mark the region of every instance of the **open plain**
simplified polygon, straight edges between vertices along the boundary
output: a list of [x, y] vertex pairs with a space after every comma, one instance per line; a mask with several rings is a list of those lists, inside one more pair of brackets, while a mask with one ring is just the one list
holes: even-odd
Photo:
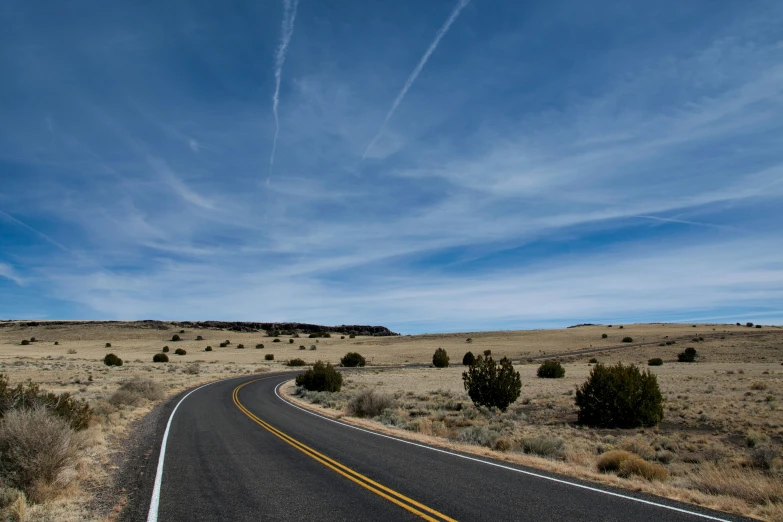
[[[155, 403], [175, 393], [209, 381], [248, 374], [288, 370], [287, 361], [299, 357], [309, 364], [321, 359], [336, 364], [346, 352], [357, 351], [366, 357], [368, 368], [348, 373], [343, 391], [333, 394], [298, 394], [291, 383], [285, 392], [293, 399], [332, 416], [405, 437], [600, 482], [674, 498], [725, 511], [768, 520], [783, 520], [783, 477], [780, 458], [783, 445], [783, 418], [779, 405], [783, 392], [783, 328], [696, 324], [590, 325], [565, 329], [376, 337], [332, 333], [330, 338], [310, 338], [304, 333], [271, 337], [265, 331], [243, 332], [206, 328], [182, 328], [176, 323], [149, 322], [52, 324], [20, 321], [0, 323], [0, 370], [13, 383], [32, 381], [48, 391], [67, 392], [92, 404], [94, 416], [76, 476], [60, 494], [50, 494], [44, 502], [24, 507], [26, 520], [105, 520], [121, 512], [124, 501], [121, 495], [98, 507], [94, 495], [115, 478], [117, 457], [132, 432], [132, 421], [141, 419]], [[663, 358], [663, 365], [649, 368], [656, 375], [665, 399], [665, 419], [657, 428], [632, 430], [597, 430], [577, 425], [573, 392], [587, 377], [594, 362], [644, 365], [653, 357]], [[522, 396], [504, 413], [474, 407], [463, 388], [461, 359], [468, 349], [477, 355], [490, 349], [494, 358], [510, 357], [522, 376]], [[598, 456], [613, 449], [626, 449], [665, 469], [665, 476], [653, 479], [597, 471]], [[121, 400], [116, 391], [126, 382], [151, 380], [161, 391], [151, 399]], [[389, 402], [381, 413], [359, 420], [351, 401], [359, 394], [374, 393]], [[543, 357], [558, 357], [566, 370], [564, 379], [537, 379], [536, 370]], [[451, 368], [429, 368], [434, 350], [441, 347], [451, 356]], [[699, 353], [695, 363], [677, 363], [677, 353], [691, 346]], [[123, 366], [105, 366], [102, 358], [111, 352], [123, 359]], [[152, 363], [152, 357], [168, 345], [169, 363]], [[174, 355], [175, 349], [184, 349], [186, 355]]]

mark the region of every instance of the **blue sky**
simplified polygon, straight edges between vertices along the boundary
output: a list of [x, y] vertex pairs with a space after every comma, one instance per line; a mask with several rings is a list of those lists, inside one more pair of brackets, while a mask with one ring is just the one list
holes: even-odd
[[70, 2], [9, 0], [0, 9], [0, 318], [103, 319], [214, 319], [382, 324], [404, 333], [550, 327], [585, 322], [684, 321], [783, 323], [783, 3], [776, 1], [466, 1], [214, 2], [196, 1]]

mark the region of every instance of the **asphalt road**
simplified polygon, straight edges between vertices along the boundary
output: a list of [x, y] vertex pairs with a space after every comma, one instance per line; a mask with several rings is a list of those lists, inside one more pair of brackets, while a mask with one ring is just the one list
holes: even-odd
[[[126, 520], [159, 520], [164, 522], [291, 520], [456, 520], [497, 521], [515, 520], [694, 521], [711, 519], [737, 520], [741, 518], [647, 495], [590, 484], [566, 477], [493, 461], [482, 462], [361, 431], [298, 409], [276, 396], [275, 386], [293, 377], [291, 373], [248, 376], [214, 383], [193, 391], [180, 403], [184, 393], [169, 401], [159, 417], [157, 446], [139, 473], [140, 483], [121, 519]], [[159, 486], [157, 518], [149, 517], [164, 428], [171, 417]]]

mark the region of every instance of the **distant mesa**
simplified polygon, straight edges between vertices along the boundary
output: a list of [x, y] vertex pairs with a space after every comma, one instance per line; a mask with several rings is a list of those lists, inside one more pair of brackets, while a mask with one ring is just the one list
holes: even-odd
[[282, 331], [289, 330], [307, 334], [324, 332], [335, 333], [345, 333], [363, 336], [396, 336], [401, 335], [383, 326], [357, 325], [350, 325], [328, 326], [304, 323], [288, 322], [278, 323], [262, 322], [190, 321], [168, 321], [150, 320], [128, 321], [16, 321], [10, 320], [0, 322], [0, 328], [18, 326], [18, 327], [108, 325], [126, 328], [146, 328], [164, 330], [172, 328], [180, 329], [185, 328], [222, 329], [239, 332], [257, 332], [262, 330], [271, 331], [277, 330]]

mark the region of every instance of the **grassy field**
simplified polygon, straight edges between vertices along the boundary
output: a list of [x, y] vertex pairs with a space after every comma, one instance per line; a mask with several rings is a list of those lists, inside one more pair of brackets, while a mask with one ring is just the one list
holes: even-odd
[[[288, 358], [337, 362], [349, 350], [363, 354], [372, 368], [348, 375], [345, 390], [331, 397], [302, 397], [329, 407], [330, 415], [347, 416], [353, 395], [371, 390], [391, 398], [391, 405], [380, 418], [353, 420], [438, 444], [449, 445], [583, 477], [639, 489], [769, 520], [783, 520], [783, 479], [780, 468], [783, 422], [779, 407], [783, 389], [783, 329], [774, 327], [753, 328], [733, 325], [676, 325], [668, 324], [589, 326], [557, 330], [464, 333], [390, 337], [320, 338], [281, 336], [279, 342], [261, 332], [250, 333], [204, 329], [181, 330], [173, 325], [111, 324], [28, 325], [20, 323], [0, 323], [0, 369], [13, 383], [32, 381], [53, 392], [70, 392], [92, 404], [96, 413], [81, 461], [65, 493], [26, 507], [26, 520], [95, 520], [87, 508], [93, 490], [112, 475], [112, 454], [120, 450], [130, 422], [143, 416], [161, 398], [206, 381], [244, 374], [287, 369]], [[644, 364], [651, 357], [662, 357], [665, 365], [653, 368], [665, 397], [665, 420], [658, 428], [643, 430], [590, 430], [575, 425], [574, 390], [588, 376], [591, 360]], [[467, 350], [513, 358], [523, 381], [522, 396], [506, 413], [479, 411], [471, 403], [462, 386], [460, 361]], [[595, 469], [598, 454], [614, 448], [629, 448], [666, 468], [670, 478], [661, 482], [601, 473]], [[527, 360], [547, 354], [564, 354], [582, 349], [593, 352], [561, 357], [567, 373], [564, 379], [537, 379], [534, 374], [539, 362]], [[384, 368], [389, 365], [411, 363], [428, 364], [437, 347], [447, 349], [453, 368]], [[141, 379], [156, 385], [156, 394], [126, 398], [116, 391], [126, 382]], [[690, 345], [700, 354], [696, 363], [676, 363], [676, 355]], [[106, 367], [101, 360], [109, 352], [125, 360], [122, 367]], [[151, 357], [169, 345], [169, 364], [154, 364]], [[173, 355], [176, 348], [186, 349], [187, 355]], [[622, 343], [623, 337], [632, 337], [633, 343]]]

